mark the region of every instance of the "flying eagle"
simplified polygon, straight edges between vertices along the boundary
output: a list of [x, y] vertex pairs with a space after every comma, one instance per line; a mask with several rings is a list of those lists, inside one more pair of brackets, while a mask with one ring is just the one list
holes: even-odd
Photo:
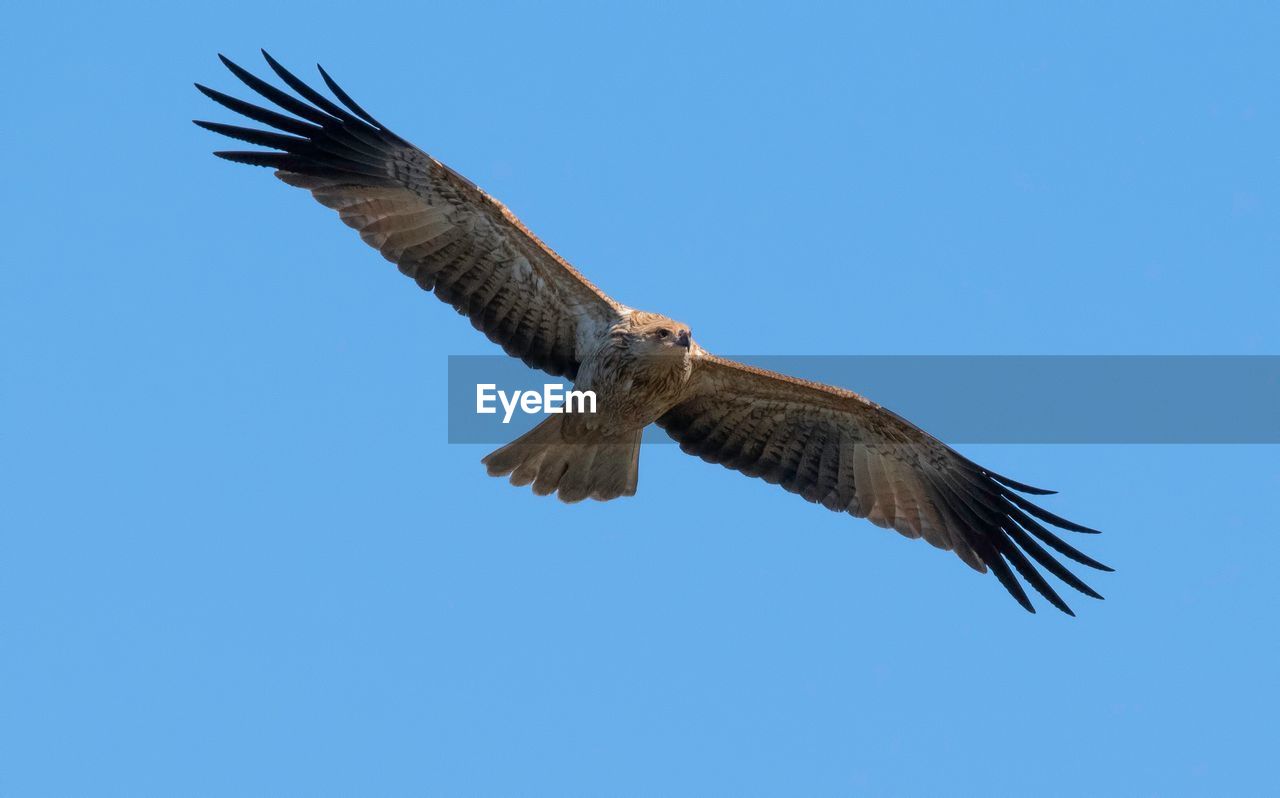
[[215, 152], [233, 162], [273, 168], [280, 181], [307, 190], [422, 288], [449, 304], [512, 357], [597, 394], [595, 414], [553, 415], [520, 438], [483, 458], [489, 474], [569, 502], [634, 495], [637, 484], [641, 435], [654, 422], [691, 454], [779, 486], [808, 500], [951, 551], [979, 573], [989, 569], [1027, 611], [1036, 611], [1014, 572], [1062, 612], [1074, 614], [1031, 561], [1085, 595], [1102, 598], [1044, 548], [1103, 572], [1112, 570], [1074, 548], [1045, 525], [1078, 532], [1096, 532], [1040, 508], [1019, 494], [1051, 494], [1008, 478], [976, 464], [897, 415], [851, 391], [768, 372], [713, 355], [694, 343], [687, 325], [661, 315], [632, 309], [609, 297], [541, 241], [505, 207], [462, 176], [389, 130], [353, 101], [321, 67], [320, 74], [336, 102], [294, 76], [264, 51], [267, 64], [296, 95], [271, 85], [222, 56], [222, 62], [241, 81], [286, 114], [195, 84], [209, 98], [273, 131], [196, 120], [198, 126], [269, 150]]

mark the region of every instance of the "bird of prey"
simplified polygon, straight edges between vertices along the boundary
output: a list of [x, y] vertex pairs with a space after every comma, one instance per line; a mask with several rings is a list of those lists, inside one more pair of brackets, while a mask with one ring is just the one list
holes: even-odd
[[851, 391], [768, 372], [710, 354], [693, 341], [687, 324], [623, 305], [600, 290], [525, 227], [508, 209], [456, 172], [392, 132], [363, 109], [320, 68], [333, 99], [303, 82], [263, 51], [267, 64], [293, 94], [261, 79], [222, 56], [223, 63], [243, 84], [279, 109], [275, 111], [196, 84], [207, 97], [269, 130], [197, 120], [199, 126], [267, 150], [215, 152], [221, 159], [270, 168], [282, 182], [306, 190], [421, 287], [453, 307], [508, 354], [597, 395], [597, 412], [550, 416], [526, 434], [482, 459], [489, 473], [570, 502], [634, 495], [636, 490], [642, 429], [654, 422], [688, 453], [779, 486], [827, 509], [849, 514], [950, 551], [978, 572], [991, 571], [1025, 610], [1036, 611], [1015, 573], [1063, 613], [1074, 614], [1035, 565], [1087, 596], [1102, 598], [1044, 548], [1096, 570], [1112, 570], [1073, 547], [1045, 525], [1078, 532], [1095, 532], [1035, 505], [1020, 494], [1049, 494], [980, 466], [897, 415]]

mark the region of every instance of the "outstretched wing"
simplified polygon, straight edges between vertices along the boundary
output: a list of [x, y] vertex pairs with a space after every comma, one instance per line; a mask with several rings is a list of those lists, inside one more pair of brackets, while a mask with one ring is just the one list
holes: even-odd
[[618, 319], [620, 307], [530, 232], [511, 212], [463, 177], [391, 132], [366, 112], [320, 68], [321, 75], [341, 106], [292, 75], [263, 51], [269, 65], [298, 97], [257, 78], [221, 55], [224, 64], [249, 87], [288, 114], [253, 105], [197, 84], [197, 88], [214, 101], [273, 130], [269, 131], [197, 120], [201, 127], [272, 151], [214, 153], [228, 160], [276, 169], [275, 175], [290, 185], [308, 189], [319, 202], [337, 211], [343, 220], [408, 276], [471, 319], [472, 324], [511, 355], [554, 375], [575, 376], [586, 347]]
[[764, 371], [699, 351], [685, 399], [656, 421], [686, 452], [774, 484], [834, 511], [848, 513], [953, 552], [979, 572], [993, 571], [1005, 588], [1029, 611], [1035, 611], [1014, 571], [1061, 611], [1074, 614], [1031, 561], [1087, 596], [1103, 598], [1047, 552], [1041, 542], [1071, 560], [1105, 571], [1112, 570], [1072, 547], [1040, 522], [1078, 532], [1096, 532], [1041, 509], [1017, 493], [1049, 494], [982, 468], [902, 418], [852, 392]]

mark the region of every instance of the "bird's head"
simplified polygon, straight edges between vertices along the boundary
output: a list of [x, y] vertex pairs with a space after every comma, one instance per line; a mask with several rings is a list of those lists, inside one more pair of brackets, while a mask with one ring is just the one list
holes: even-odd
[[642, 312], [634, 312], [629, 322], [620, 332], [630, 353], [641, 356], [652, 356], [656, 355], [675, 356], [687, 359], [694, 345], [688, 325], [658, 314]]

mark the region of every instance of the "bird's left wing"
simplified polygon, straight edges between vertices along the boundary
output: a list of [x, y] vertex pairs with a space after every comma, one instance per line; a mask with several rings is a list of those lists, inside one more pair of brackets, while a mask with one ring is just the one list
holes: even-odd
[[331, 208], [368, 243], [420, 285], [454, 307], [509, 354], [552, 374], [574, 377], [586, 351], [618, 319], [621, 306], [598, 289], [523, 226], [513, 214], [466, 179], [382, 126], [320, 70], [341, 106], [295, 77], [264, 52], [268, 64], [297, 95], [292, 95], [254, 76], [224, 57], [222, 62], [246, 85], [288, 114], [257, 106], [197, 84], [199, 90], [214, 101], [273, 130], [197, 121], [202, 128], [273, 150], [214, 153], [231, 161], [274, 168], [282, 181], [309, 190], [318, 201]]
[[1041, 542], [1068, 558], [1101, 570], [1111, 570], [1072, 547], [1040, 522], [1079, 532], [1095, 532], [1044, 510], [1017, 493], [1049, 494], [982, 468], [897, 415], [852, 392], [754, 368], [697, 350], [686, 398], [656, 421], [686, 452], [771, 483], [837, 512], [845, 512], [953, 552], [977, 571], [992, 570], [1005, 588], [1029, 611], [1035, 611], [1013, 570], [1060, 610], [1073, 614], [1030, 560], [1086, 595], [1102, 598], [1046, 551]]

